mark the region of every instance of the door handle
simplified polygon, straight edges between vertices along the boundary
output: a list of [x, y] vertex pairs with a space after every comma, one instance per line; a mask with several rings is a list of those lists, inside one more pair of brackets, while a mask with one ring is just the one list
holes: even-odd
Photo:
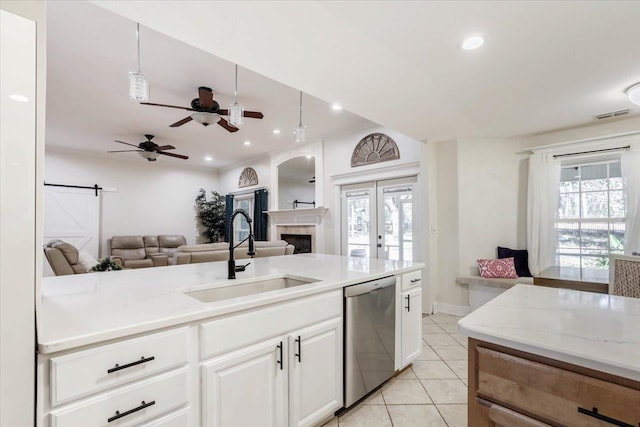
[[278, 358], [277, 363], [280, 367], [280, 370], [283, 370], [283, 345], [282, 341], [277, 345], [277, 349], [279, 350], [279, 360]]
[[408, 295], [405, 297], [407, 300], [407, 306], [405, 307], [409, 313], [410, 311], [410, 295]]
[[296, 344], [297, 342], [298, 351], [299, 352], [294, 355], [298, 358], [298, 362], [301, 363], [301, 338], [299, 335], [295, 340]]

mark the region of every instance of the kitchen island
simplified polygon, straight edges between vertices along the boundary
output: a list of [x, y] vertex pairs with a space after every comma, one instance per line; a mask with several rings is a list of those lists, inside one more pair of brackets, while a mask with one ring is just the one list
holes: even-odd
[[[235, 425], [316, 425], [343, 407], [343, 287], [391, 276], [396, 279], [396, 368], [401, 369], [418, 356], [421, 350], [420, 270], [424, 264], [316, 254], [302, 254], [254, 259], [234, 280], [227, 280], [227, 262], [217, 262], [45, 278], [37, 311], [38, 343], [37, 390], [37, 417], [39, 426], [132, 425], [160, 426]], [[404, 295], [413, 295], [411, 312], [404, 313]]]
[[469, 337], [469, 375], [468, 416], [469, 426], [537, 426], [552, 425], [575, 426], [640, 426], [640, 300], [580, 291], [523, 285], [517, 285], [459, 321], [459, 331]]

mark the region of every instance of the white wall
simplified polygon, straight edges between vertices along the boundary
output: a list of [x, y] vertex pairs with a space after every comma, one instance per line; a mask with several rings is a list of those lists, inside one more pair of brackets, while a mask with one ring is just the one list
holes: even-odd
[[[309, 178], [302, 177], [299, 179], [289, 179], [280, 177], [279, 180], [278, 210], [293, 209], [293, 201], [296, 200], [306, 202], [313, 202], [315, 199], [315, 183], [308, 183]], [[314, 207], [311, 205], [299, 205], [299, 208], [309, 208]]]
[[[221, 169], [219, 173], [219, 192], [222, 194], [226, 194], [243, 190], [250, 190], [262, 187], [270, 188], [271, 184], [271, 162], [270, 157], [266, 156], [265, 157], [227, 168]], [[258, 185], [240, 189], [238, 186], [238, 181], [242, 171], [247, 167], [251, 167], [256, 170], [258, 177]], [[268, 203], [272, 203], [270, 199]]]
[[217, 172], [213, 170], [197, 169], [177, 166], [173, 164], [163, 164], [161, 159], [155, 162], [149, 162], [137, 156], [130, 160], [99, 158], [89, 155], [47, 150], [45, 157], [45, 181], [49, 183], [93, 186], [97, 184], [106, 189], [117, 189], [117, 191], [101, 191], [101, 256], [106, 256], [106, 240], [115, 235], [142, 235], [175, 234], [184, 235], [189, 244], [197, 243], [198, 239], [194, 206], [196, 197], [200, 188], [219, 191]]

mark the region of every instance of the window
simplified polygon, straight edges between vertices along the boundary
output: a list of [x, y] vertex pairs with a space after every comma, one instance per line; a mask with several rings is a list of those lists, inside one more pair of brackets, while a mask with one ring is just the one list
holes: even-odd
[[[240, 215], [235, 218], [234, 225], [234, 239], [236, 243], [239, 242], [248, 237], [250, 231], [249, 224], [243, 216]], [[238, 196], [234, 196], [234, 209], [243, 209], [248, 213], [250, 217], [253, 217], [254, 194]]]
[[624, 245], [625, 215], [623, 184], [621, 174], [620, 161], [613, 161], [563, 167], [561, 173], [559, 213], [557, 226], [558, 236], [557, 258], [561, 267], [574, 267], [582, 269], [608, 269], [609, 254], [622, 254]]

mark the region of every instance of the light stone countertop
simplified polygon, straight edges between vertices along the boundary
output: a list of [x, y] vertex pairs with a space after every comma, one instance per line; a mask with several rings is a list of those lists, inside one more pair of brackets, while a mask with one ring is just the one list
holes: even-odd
[[459, 332], [472, 338], [611, 374], [640, 381], [640, 299], [571, 290], [519, 284], [513, 287], [465, 317], [458, 322]]
[[[238, 260], [237, 264], [251, 263], [244, 272], [238, 272], [234, 281], [227, 280], [227, 261], [203, 263], [42, 278], [41, 299], [37, 305], [37, 325], [38, 347], [40, 353], [51, 353], [230, 313], [335, 289], [361, 282], [424, 268], [424, 263], [393, 261], [319, 254], [292, 255]], [[320, 281], [303, 285], [209, 303], [204, 303], [182, 293], [188, 291], [240, 284], [287, 275], [316, 279]]]

